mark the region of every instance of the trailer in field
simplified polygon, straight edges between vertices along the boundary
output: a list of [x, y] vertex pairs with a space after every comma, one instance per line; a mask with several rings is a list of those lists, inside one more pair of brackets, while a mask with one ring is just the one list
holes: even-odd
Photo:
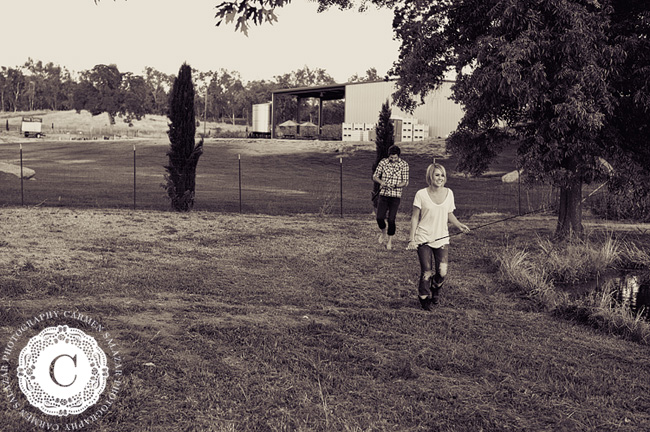
[[21, 132], [26, 138], [33, 137], [39, 138], [45, 135], [42, 133], [42, 119], [34, 117], [23, 117], [21, 125]]

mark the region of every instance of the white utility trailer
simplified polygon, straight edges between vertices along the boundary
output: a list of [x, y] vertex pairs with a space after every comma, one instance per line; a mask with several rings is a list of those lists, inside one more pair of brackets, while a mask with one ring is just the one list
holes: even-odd
[[21, 125], [21, 132], [26, 138], [33, 137], [39, 138], [45, 135], [42, 133], [42, 119], [34, 117], [23, 117]]

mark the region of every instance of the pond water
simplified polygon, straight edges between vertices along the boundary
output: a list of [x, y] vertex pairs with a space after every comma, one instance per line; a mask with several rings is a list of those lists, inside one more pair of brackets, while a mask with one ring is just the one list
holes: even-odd
[[642, 315], [645, 319], [650, 320], [650, 273], [646, 272], [642, 273], [637, 272], [624, 274], [606, 281], [603, 287], [605, 289], [609, 289], [615, 293], [614, 298], [617, 302], [629, 308], [633, 313]]
[[628, 308], [636, 315], [641, 314], [644, 319], [650, 320], [650, 272], [634, 270], [608, 274], [600, 278], [600, 279], [582, 284], [564, 286], [565, 290], [569, 291], [572, 297], [578, 297], [586, 295], [590, 293], [600, 293], [611, 292], [613, 302]]

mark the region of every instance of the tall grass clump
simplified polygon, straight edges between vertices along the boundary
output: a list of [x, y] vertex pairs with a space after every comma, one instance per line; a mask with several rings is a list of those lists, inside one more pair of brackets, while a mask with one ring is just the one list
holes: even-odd
[[536, 261], [548, 274], [553, 281], [567, 284], [594, 279], [611, 269], [617, 264], [620, 258], [620, 245], [610, 232], [600, 244], [591, 240], [573, 239], [557, 244], [548, 239], [538, 238], [537, 243], [540, 253], [537, 257]]
[[620, 259], [620, 265], [625, 268], [632, 269], [650, 269], [650, 253], [645, 249], [640, 248], [639, 246], [633, 243], [624, 243], [621, 248]]
[[586, 323], [592, 327], [599, 329], [609, 334], [646, 345], [650, 345], [650, 324], [641, 313], [633, 313], [628, 307], [617, 302], [614, 298], [614, 292], [602, 291], [590, 294], [581, 299], [560, 307], [554, 311], [556, 315], [578, 320]]
[[[590, 240], [573, 239], [562, 243], [554, 243], [548, 239], [538, 237], [536, 251], [533, 253], [508, 247], [503, 252], [497, 256], [497, 264], [503, 279], [526, 291], [530, 291], [534, 287], [547, 285], [551, 287], [556, 284], [568, 284], [596, 279], [609, 270], [613, 269], [621, 260], [621, 246], [612, 234], [608, 234], [601, 243]], [[631, 252], [640, 256], [643, 251], [629, 248]]]
[[498, 268], [498, 278], [501, 283], [515, 290], [520, 291], [535, 301], [541, 306], [545, 308], [552, 308], [562, 296], [555, 291], [552, 283], [545, 269], [536, 265], [533, 261], [529, 252], [508, 247], [502, 253], [498, 254], [496, 259]]
[[610, 232], [599, 242], [591, 240], [573, 240], [556, 244], [546, 239], [537, 238], [537, 249], [533, 252], [511, 247], [507, 247], [495, 256], [500, 282], [522, 293], [535, 301], [543, 309], [562, 317], [584, 323], [607, 332], [639, 343], [650, 344], [650, 323], [643, 318], [641, 314], [635, 314], [627, 307], [616, 302], [612, 292], [594, 292], [576, 299], [571, 299], [566, 291], [557, 288], [559, 284], [569, 284], [591, 280], [622, 264], [635, 263], [637, 268], [647, 267], [650, 262], [650, 254], [633, 244], [620, 244]]

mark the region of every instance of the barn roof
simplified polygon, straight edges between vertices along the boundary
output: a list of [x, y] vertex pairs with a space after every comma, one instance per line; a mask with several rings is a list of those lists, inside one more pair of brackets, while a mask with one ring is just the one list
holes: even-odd
[[331, 84], [333, 85], [328, 85], [309, 87], [305, 87], [282, 89], [273, 91], [273, 94], [278, 95], [283, 95], [296, 96], [300, 98], [319, 98], [322, 100], [336, 100], [345, 98], [345, 88], [346, 84]]

